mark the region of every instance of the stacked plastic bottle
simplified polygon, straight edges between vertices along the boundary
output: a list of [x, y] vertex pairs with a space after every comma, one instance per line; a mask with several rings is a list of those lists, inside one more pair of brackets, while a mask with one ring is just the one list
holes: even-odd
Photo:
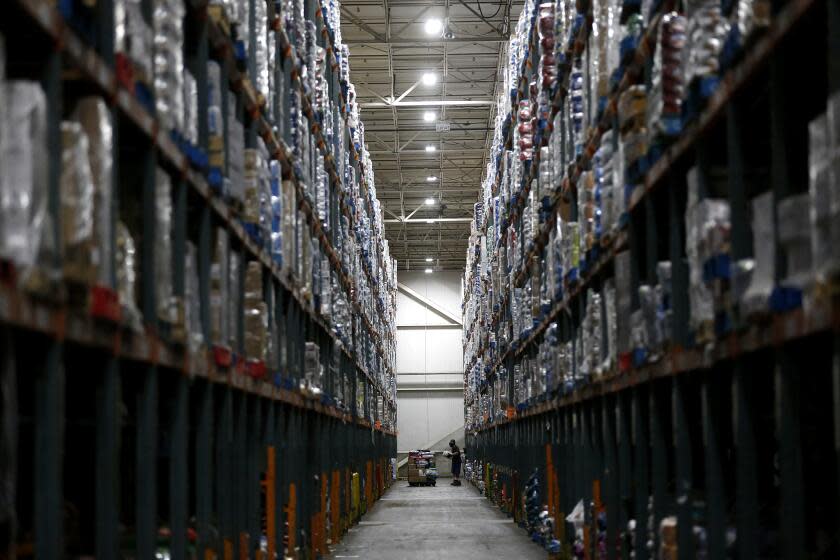
[[[467, 427], [497, 422], [552, 395], [573, 391], [601, 376], [659, 359], [671, 341], [671, 265], [666, 260], [655, 264], [656, 277], [633, 290], [629, 251], [614, 255], [607, 277], [579, 292], [577, 288], [625, 234], [626, 210], [641, 194], [646, 171], [690, 119], [694, 118], [718, 83], [722, 45], [731, 24], [752, 33], [767, 21], [760, 1], [719, 4], [703, 0], [689, 2], [682, 13], [664, 13], [656, 2], [643, 2], [639, 13], [624, 14], [618, 1], [598, 0], [587, 7], [565, 0], [548, 3], [526, 2], [508, 47], [503, 94], [498, 97], [493, 146], [471, 230], [464, 281], [464, 365]], [[811, 193], [778, 205], [791, 224], [810, 223], [811, 227], [790, 227], [780, 232], [780, 249], [796, 259], [781, 292], [774, 284], [771, 261], [758, 258], [768, 250], [756, 246], [757, 258], [732, 266], [743, 278], [728, 277], [729, 217], [727, 201], [698, 196], [697, 177], [689, 173], [685, 248], [689, 263], [690, 331], [698, 342], [712, 341], [732, 327], [734, 307], [751, 298], [753, 308], [769, 310], [775, 300], [789, 304], [810, 281], [814, 268], [831, 267], [831, 259], [805, 259], [806, 248], [837, 237], [830, 173], [837, 173], [836, 145], [828, 139], [838, 111], [830, 102], [827, 114], [812, 123]], [[638, 73], [639, 53], [651, 59], [650, 83], [625, 86], [614, 99], [615, 118], [605, 124], [602, 115], [631, 64]], [[577, 299], [576, 322], [555, 314], [573, 293]], [[582, 53], [577, 40], [584, 32], [587, 40]], [[726, 178], [704, 177], [706, 185]], [[756, 223], [755, 231], [774, 226]], [[806, 233], [820, 231], [819, 241]], [[525, 60], [538, 60], [532, 69]], [[513, 364], [502, 361], [513, 354]]]
[[[198, 115], [198, 85], [185, 59], [184, 17], [188, 17], [183, 0], [155, 0], [148, 20], [139, 0], [116, 0], [114, 5], [116, 78], [155, 118], [210, 186], [251, 240], [276, 263], [309, 312], [325, 325], [340, 343], [334, 352], [351, 352], [384, 397], [381, 416], [371, 386], [365, 390], [373, 404], [364, 403], [365, 414], [395, 428], [395, 331], [396, 265], [389, 253], [370, 158], [364, 147], [364, 130], [349, 73], [348, 49], [341, 39], [339, 6], [326, 0], [320, 8], [330, 32], [322, 36], [313, 21], [305, 20], [302, 0], [275, 2], [280, 30], [268, 20], [269, 3], [257, 2], [252, 12], [246, 0], [210, 0], [214, 14], [222, 13], [218, 30], [229, 35], [236, 66], [211, 59], [207, 64], [207, 115]], [[61, 210], [57, 224], [46, 208], [47, 177], [40, 157], [49, 152], [46, 133], [47, 101], [39, 83], [6, 80], [0, 71], [2, 98], [0, 117], [0, 158], [21, 165], [0, 165], [0, 223], [3, 231], [0, 256], [19, 267], [21, 286], [34, 293], [53, 294], [61, 281], [110, 286], [118, 298], [123, 323], [140, 331], [144, 319], [164, 326], [166, 335], [196, 351], [212, 346], [229, 351], [254, 364], [247, 373], [271, 380], [302, 373], [280, 341], [286, 334], [276, 316], [278, 294], [265, 281], [268, 270], [242, 252], [228, 229], [214, 228], [210, 289], [210, 337], [203, 339], [196, 246], [187, 243], [183, 291], [176, 291], [173, 281], [174, 198], [179, 181], [163, 163], [155, 172], [155, 216], [154, 243], [156, 316], [143, 318], [138, 307], [140, 268], [137, 247], [139, 217], [111, 216], [113, 135], [110, 111], [104, 99], [86, 96], [65, 107], [62, 134]], [[246, 117], [228, 80], [234, 70], [244, 76], [244, 92], [254, 91], [261, 116], [291, 153], [292, 177], [283, 177], [282, 151], [266, 147], [265, 134], [246, 134]], [[206, 119], [208, 137], [203, 162], [190, 157], [199, 140], [200, 119]], [[294, 54], [296, 81], [278, 70], [278, 57]], [[344, 381], [328, 398], [350, 407], [351, 390]], [[278, 52], [279, 33], [293, 45], [291, 53]], [[236, 319], [245, 301], [244, 340]], [[332, 55], [337, 59], [337, 80], [330, 80]], [[57, 252], [62, 255], [60, 271], [49, 266]], [[322, 378], [309, 376], [306, 382], [315, 387]], [[323, 47], [324, 36], [332, 42], [332, 50]], [[0, 61], [6, 58], [0, 41]]]

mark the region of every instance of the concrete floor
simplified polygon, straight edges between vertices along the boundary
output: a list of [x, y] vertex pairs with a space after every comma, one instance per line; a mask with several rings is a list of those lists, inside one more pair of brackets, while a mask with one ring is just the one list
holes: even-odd
[[525, 531], [518, 527], [473, 487], [465, 482], [461, 487], [449, 486], [450, 479], [440, 479], [437, 487], [409, 487], [406, 481], [397, 481], [392, 487], [345, 537], [334, 550], [333, 558], [369, 560], [410, 560], [455, 558], [459, 560], [485, 560], [491, 558], [515, 558], [519, 560], [545, 560], [548, 554], [540, 547], [529, 540]]

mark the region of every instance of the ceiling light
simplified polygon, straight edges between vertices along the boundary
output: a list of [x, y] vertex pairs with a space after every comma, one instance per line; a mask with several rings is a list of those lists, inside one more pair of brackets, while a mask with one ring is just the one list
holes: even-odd
[[436, 84], [437, 80], [437, 75], [431, 72], [426, 72], [428, 73], [423, 74], [422, 79], [423, 84], [427, 86], [432, 86]]
[[437, 180], [437, 177], [435, 176], [428, 176], [426, 179], [427, 182], [433, 182]]
[[431, 257], [426, 257], [425, 260], [427, 262], [433, 262], [433, 258]]
[[431, 122], [435, 121], [437, 116], [435, 112], [429, 111], [428, 111], [424, 113], [423, 117], [425, 122]]
[[427, 219], [426, 222], [428, 224], [433, 224], [435, 223], [434, 219]]
[[430, 197], [425, 200], [425, 204], [429, 206], [434, 205], [435, 203], [435, 199]]
[[440, 34], [443, 26], [441, 20], [435, 18], [431, 18], [425, 22], [424, 28], [426, 33], [430, 35], [436, 35]]
[[434, 152], [436, 151], [436, 147], [433, 145], [428, 145], [425, 147], [425, 151], [428, 152]]
[[426, 274], [431, 274], [433, 273], [433, 269], [431, 268], [426, 268], [425, 271]]

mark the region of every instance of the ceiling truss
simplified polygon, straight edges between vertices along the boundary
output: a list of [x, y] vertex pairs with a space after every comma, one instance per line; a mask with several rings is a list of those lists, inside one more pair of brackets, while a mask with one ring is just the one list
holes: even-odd
[[[473, 208], [479, 197], [494, 127], [495, 103], [511, 21], [516, 21], [521, 4], [513, 5], [511, 0], [480, 1], [466, 0], [347, 0], [342, 3], [342, 38], [351, 48], [350, 65], [376, 179], [377, 194], [384, 212], [385, 232], [399, 270], [430, 268], [429, 258], [437, 269], [463, 270]], [[431, 17], [449, 23], [450, 37], [426, 35], [424, 25]], [[429, 71], [437, 75], [437, 84], [426, 86], [420, 78]], [[449, 131], [437, 131], [437, 122], [447, 122]], [[433, 111], [435, 118], [428, 122], [423, 116]]]

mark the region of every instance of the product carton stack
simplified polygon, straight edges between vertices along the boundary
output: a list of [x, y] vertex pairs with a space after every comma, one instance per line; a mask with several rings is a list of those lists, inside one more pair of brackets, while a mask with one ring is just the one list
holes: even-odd
[[437, 471], [434, 453], [428, 450], [414, 450], [409, 452], [408, 465], [408, 481], [411, 486], [422, 485], [435, 485], [437, 476]]

